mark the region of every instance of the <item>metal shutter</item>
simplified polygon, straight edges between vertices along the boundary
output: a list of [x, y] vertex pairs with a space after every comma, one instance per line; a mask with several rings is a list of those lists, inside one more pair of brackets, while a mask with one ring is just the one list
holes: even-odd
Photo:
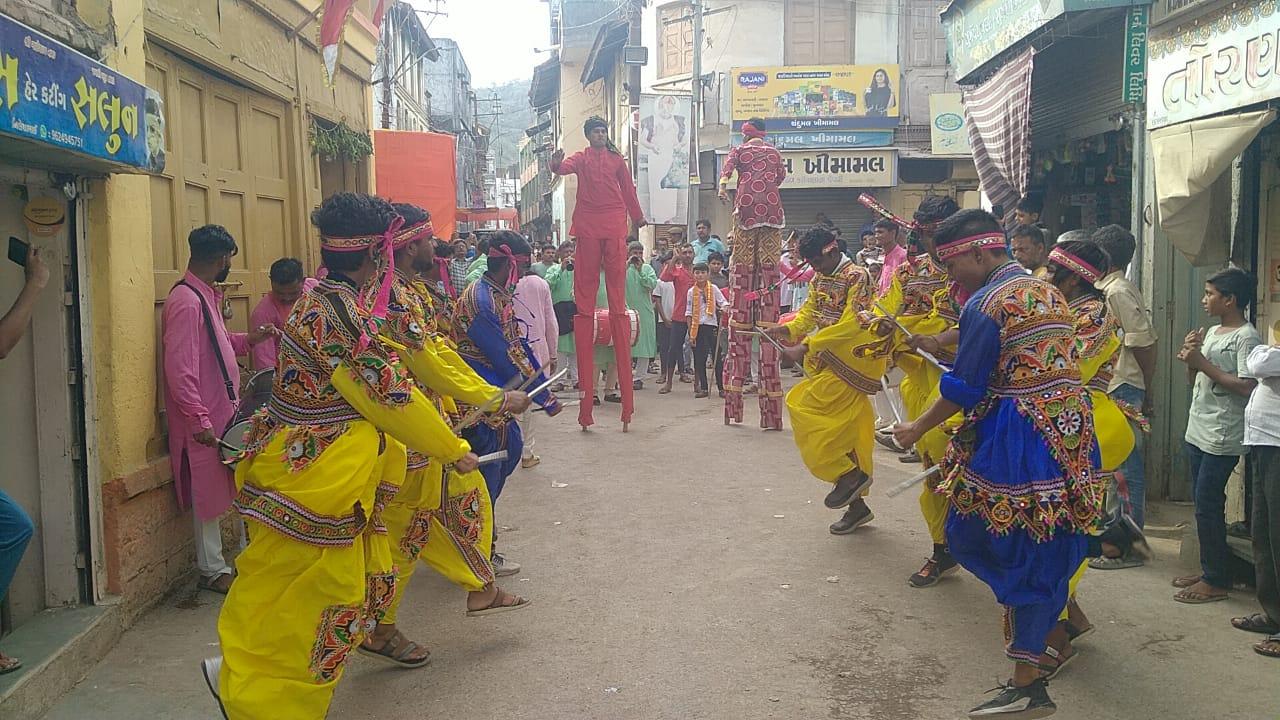
[[1033, 151], [1049, 148], [1117, 129], [1116, 117], [1127, 110], [1122, 100], [1125, 13], [1121, 11], [1091, 14], [1092, 18], [1103, 18], [1097, 25], [1082, 31], [1073, 26], [1070, 30], [1087, 35], [1061, 38], [1036, 55], [1032, 81], [1031, 120]]
[[857, 196], [867, 188], [783, 189], [781, 194], [787, 221], [787, 232], [794, 230], [802, 232], [813, 225], [818, 212], [825, 214], [842, 232], [842, 236], [852, 248], [860, 247], [859, 233], [863, 225], [874, 222], [877, 218], [871, 211], [857, 201]]

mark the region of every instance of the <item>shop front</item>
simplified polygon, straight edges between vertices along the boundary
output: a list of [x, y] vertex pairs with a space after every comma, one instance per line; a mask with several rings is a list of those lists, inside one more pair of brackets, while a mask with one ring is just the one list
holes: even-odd
[[29, 329], [0, 363], [0, 389], [6, 398], [0, 405], [0, 454], [6, 465], [1, 489], [29, 514], [36, 528], [0, 610], [0, 634], [8, 633], [49, 609], [92, 603], [103, 589], [95, 586], [92, 558], [101, 550], [100, 503], [97, 485], [90, 482], [93, 433], [87, 432], [86, 415], [96, 377], [88, 297], [90, 245], [106, 242], [87, 222], [90, 182], [119, 173], [159, 172], [165, 163], [163, 107], [152, 90], [51, 37], [0, 14], [0, 233], [16, 251], [0, 270], [0, 314], [8, 310], [23, 288], [27, 248], [37, 249], [50, 270], [50, 281], [37, 298]]
[[[1230, 263], [1255, 273], [1260, 278], [1255, 323], [1265, 342], [1280, 342], [1280, 149], [1275, 103], [1280, 94], [1277, 64], [1280, 59], [1280, 15], [1274, 2], [1183, 2], [1164, 0], [1153, 6], [1147, 63], [1149, 95], [1146, 118], [1150, 150], [1147, 184], [1152, 197], [1146, 212], [1151, 222], [1148, 235], [1152, 249], [1153, 316], [1168, 349], [1190, 329], [1209, 323], [1198, 303], [1205, 278]], [[1157, 423], [1151, 456], [1162, 458], [1171, 497], [1189, 500], [1190, 488], [1179, 452], [1189, 400], [1182, 366], [1162, 351], [1158, 392], [1167, 399], [1166, 423]], [[1241, 519], [1247, 503], [1245, 487], [1239, 472], [1229, 487], [1228, 520]]]
[[952, 64], [962, 86], [966, 117], [982, 188], [992, 204], [1002, 206], [1009, 217], [1020, 197], [1034, 192], [1045, 200], [1041, 221], [1054, 236], [1071, 229], [1093, 229], [1110, 223], [1134, 225], [1135, 179], [1140, 175], [1142, 97], [1141, 60], [1127, 61], [1135, 51], [1140, 53], [1145, 39], [1147, 7], [1123, 0], [1057, 0], [1046, 4], [1033, 0], [970, 0], [951, 3], [942, 13]]

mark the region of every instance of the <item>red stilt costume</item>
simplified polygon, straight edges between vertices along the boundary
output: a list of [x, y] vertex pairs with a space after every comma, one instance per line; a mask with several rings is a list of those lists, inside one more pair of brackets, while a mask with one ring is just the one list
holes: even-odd
[[[743, 379], [749, 369], [754, 328], [776, 324], [779, 318], [779, 264], [785, 218], [778, 187], [787, 175], [780, 152], [764, 141], [764, 129], [747, 122], [741, 128], [748, 141], [732, 150], [725, 161], [720, 181], [722, 189], [736, 170], [740, 178], [734, 199], [734, 225], [731, 246], [731, 286], [733, 290], [729, 343], [729, 361], [726, 367], [725, 390], [725, 421], [742, 423], [744, 414]], [[777, 350], [771, 343], [762, 342], [758, 371], [761, 428], [782, 429], [782, 393]]]
[[[570, 234], [576, 239], [574, 298], [577, 310], [573, 320], [579, 382], [584, 390], [594, 387], [595, 373], [593, 347], [595, 336], [595, 307], [601, 269], [605, 277], [611, 331], [622, 404], [621, 419], [625, 426], [632, 418], [634, 406], [630, 351], [630, 327], [625, 299], [628, 216], [638, 227], [644, 225], [644, 218], [630, 171], [623, 157], [610, 144], [606, 147], [590, 147], [558, 162], [553, 158], [550, 170], [559, 175], [577, 174], [578, 184]], [[592, 400], [584, 394], [579, 410], [579, 424], [585, 429], [594, 424]], [[603, 121], [593, 118], [583, 127], [589, 136], [593, 128], [606, 127]]]

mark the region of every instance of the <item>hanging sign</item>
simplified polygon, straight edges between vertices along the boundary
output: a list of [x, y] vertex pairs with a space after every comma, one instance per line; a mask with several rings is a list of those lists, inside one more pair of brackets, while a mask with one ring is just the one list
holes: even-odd
[[1135, 6], [1128, 9], [1125, 36], [1124, 78], [1122, 91], [1124, 103], [1142, 103], [1145, 97], [1146, 81], [1147, 33], [1149, 10], [1147, 6]]

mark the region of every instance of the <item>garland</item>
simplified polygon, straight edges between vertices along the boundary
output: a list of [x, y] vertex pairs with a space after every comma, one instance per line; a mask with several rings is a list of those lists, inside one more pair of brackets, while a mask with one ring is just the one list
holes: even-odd
[[358, 162], [373, 154], [372, 140], [368, 132], [353, 130], [344, 121], [336, 125], [329, 126], [325, 123], [312, 119], [309, 135], [309, 140], [314, 154], [329, 162], [336, 161]]

